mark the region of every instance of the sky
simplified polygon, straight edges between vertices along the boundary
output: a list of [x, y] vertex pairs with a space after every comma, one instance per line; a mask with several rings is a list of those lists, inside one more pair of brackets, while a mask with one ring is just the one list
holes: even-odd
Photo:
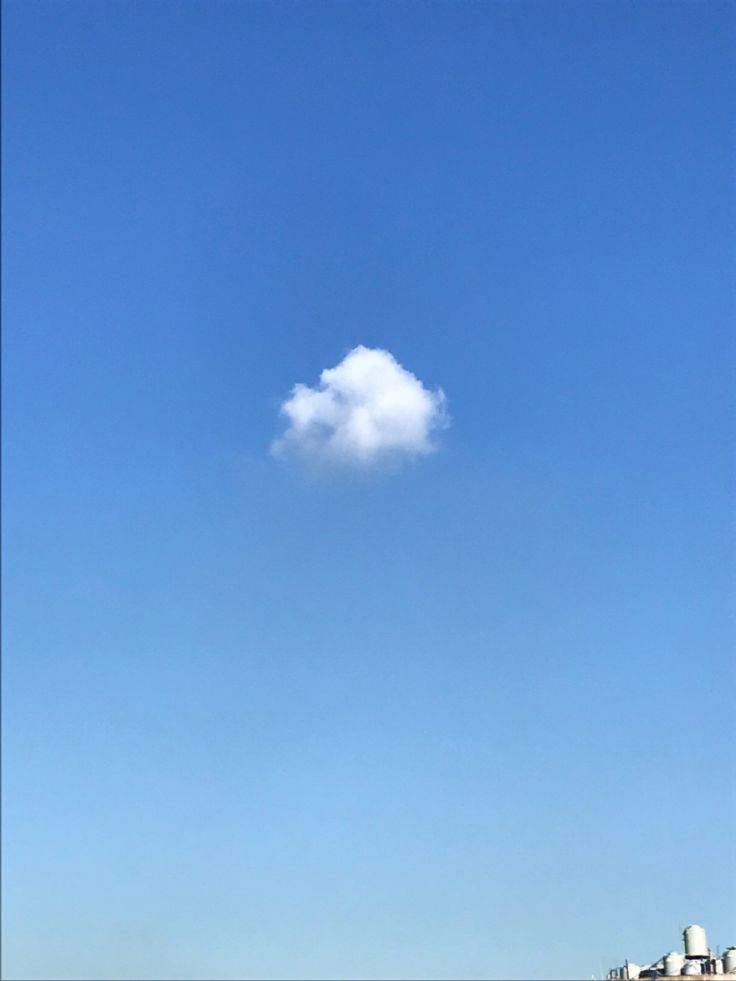
[[4, 5], [4, 309], [3, 977], [10, 979], [540, 979], [597, 977], [625, 958], [644, 963], [679, 945], [682, 926], [701, 922], [713, 947], [736, 943], [734, 660], [734, 216], [734, 5], [718, 2], [188, 2], [14, 0]]

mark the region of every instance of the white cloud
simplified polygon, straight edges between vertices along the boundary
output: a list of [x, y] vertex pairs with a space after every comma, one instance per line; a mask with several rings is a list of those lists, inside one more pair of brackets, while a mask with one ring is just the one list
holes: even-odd
[[345, 466], [364, 469], [393, 464], [427, 454], [434, 450], [433, 434], [448, 424], [443, 391], [429, 391], [413, 374], [402, 367], [388, 351], [360, 346], [353, 349], [336, 367], [322, 370], [317, 388], [298, 383], [281, 407], [281, 412], [289, 422], [284, 434], [272, 444], [273, 455], [298, 458], [309, 464]]

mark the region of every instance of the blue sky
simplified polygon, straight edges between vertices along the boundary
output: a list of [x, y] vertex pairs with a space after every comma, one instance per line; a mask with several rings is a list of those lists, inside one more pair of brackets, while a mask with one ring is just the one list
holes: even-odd
[[[12, 3], [4, 5], [4, 975], [9, 978], [588, 978], [625, 957], [642, 962], [677, 946], [684, 924], [702, 922], [713, 945], [734, 943], [733, 507], [734, 477], [734, 6], [721, 3]], [[387, 350], [428, 389], [444, 391], [451, 420], [435, 451], [389, 471], [308, 473], [268, 451], [285, 426], [278, 410], [297, 382], [311, 386], [358, 345]]]

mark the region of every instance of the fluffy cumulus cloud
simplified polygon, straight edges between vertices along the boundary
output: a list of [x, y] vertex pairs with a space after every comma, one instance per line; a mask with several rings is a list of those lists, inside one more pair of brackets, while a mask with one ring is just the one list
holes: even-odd
[[400, 365], [388, 351], [357, 346], [337, 366], [321, 371], [319, 386], [296, 385], [280, 409], [288, 422], [285, 433], [273, 443], [272, 452], [276, 456], [297, 458], [309, 464], [339, 466], [367, 469], [387, 464], [392, 465], [430, 453], [435, 449], [434, 434], [448, 424], [443, 391], [428, 391], [417, 377]]

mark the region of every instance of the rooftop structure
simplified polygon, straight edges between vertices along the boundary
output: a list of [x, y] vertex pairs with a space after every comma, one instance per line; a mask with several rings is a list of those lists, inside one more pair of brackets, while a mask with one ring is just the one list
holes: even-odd
[[661, 956], [656, 962], [640, 965], [627, 960], [623, 966], [612, 968], [607, 975], [609, 981], [634, 981], [638, 979], [666, 978], [671, 979], [688, 979], [696, 977], [704, 981], [709, 978], [717, 978], [721, 981], [725, 981], [729, 976], [736, 981], [736, 946], [727, 947], [722, 956], [708, 946], [705, 930], [700, 925], [690, 925], [683, 929], [683, 951], [671, 951]]

